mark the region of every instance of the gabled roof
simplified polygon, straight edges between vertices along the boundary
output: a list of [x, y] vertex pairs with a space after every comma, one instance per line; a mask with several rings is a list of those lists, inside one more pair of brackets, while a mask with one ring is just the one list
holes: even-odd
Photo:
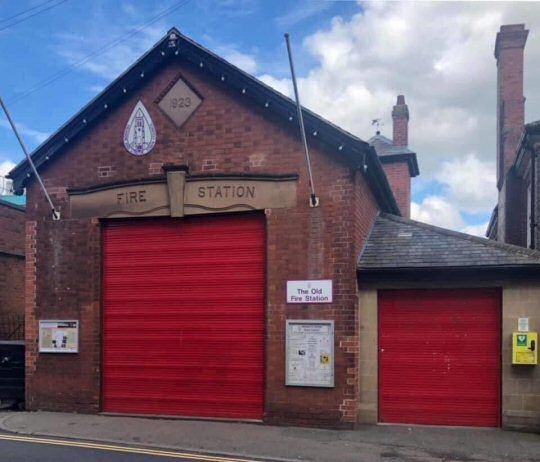
[[358, 262], [358, 271], [401, 271], [427, 269], [481, 269], [496, 268], [500, 269], [519, 268], [533, 268], [540, 269], [540, 252], [512, 245], [497, 242], [442, 228], [389, 214], [381, 214], [377, 218]]
[[513, 166], [515, 169], [519, 169], [521, 164], [526, 156], [526, 154], [532, 147], [536, 143], [540, 142], [540, 119], [539, 121], [535, 121], [525, 124], [518, 146], [515, 160]]
[[[154, 47], [145, 54], [32, 153], [32, 158], [38, 170], [46, 163], [54, 162], [55, 158], [76, 138], [84, 133], [87, 128], [124, 101], [126, 97], [171, 60], [178, 60], [200, 69], [221, 85], [238, 94], [238, 98], [247, 98], [252, 103], [267, 110], [288, 124], [297, 124], [296, 105], [292, 100], [221, 58], [180, 33], [176, 28], [172, 28]], [[332, 153], [346, 160], [352, 169], [364, 169], [368, 183], [382, 211], [400, 214], [399, 210], [385, 174], [376, 152], [369, 144], [303, 107], [304, 121], [308, 137], [319, 140]], [[26, 159], [20, 163], [10, 172], [9, 177], [13, 179], [16, 193], [21, 194], [27, 181], [33, 174]]]
[[374, 147], [382, 163], [388, 163], [400, 161], [406, 161], [408, 164], [410, 176], [413, 177], [419, 175], [419, 169], [415, 152], [411, 151], [407, 146], [402, 146], [394, 145], [392, 140], [377, 132], [377, 134], [368, 140], [369, 144]]

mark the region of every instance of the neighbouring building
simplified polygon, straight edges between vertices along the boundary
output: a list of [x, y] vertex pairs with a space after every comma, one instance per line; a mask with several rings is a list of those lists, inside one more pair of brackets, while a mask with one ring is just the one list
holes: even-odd
[[25, 207], [4, 199], [4, 196], [0, 196], [0, 326], [0, 340], [18, 340], [22, 333], [22, 326], [24, 319], [25, 269]]
[[319, 206], [310, 206], [310, 187], [294, 102], [172, 29], [164, 38], [31, 154], [62, 217], [54, 220], [26, 161], [9, 172], [18, 193], [27, 190], [26, 261], [26, 406], [31, 410], [221, 418], [344, 428], [363, 422], [394, 422], [534, 428], [540, 421], [538, 383], [535, 366], [511, 367], [511, 334], [520, 317], [529, 316], [532, 329], [540, 327], [536, 314], [540, 300], [540, 256], [537, 252], [421, 224], [409, 219], [410, 178], [418, 174], [415, 154], [407, 149], [406, 124], [408, 113], [403, 96], [396, 101], [394, 142], [373, 143], [374, 147], [309, 111], [303, 109]]
[[374, 147], [378, 155], [401, 212], [403, 216], [410, 217], [411, 197], [411, 179], [419, 174], [419, 169], [417, 161], [416, 154], [408, 148], [408, 133], [409, 111], [403, 95], [399, 95], [392, 112], [393, 130], [393, 139], [391, 140], [383, 135], [378, 130], [375, 136], [368, 140], [368, 143]]
[[498, 203], [493, 212], [486, 235], [492, 239], [534, 249], [540, 248], [540, 234], [538, 230], [538, 219], [540, 212], [540, 188], [538, 184], [539, 168], [538, 158], [540, 151], [540, 120], [525, 124], [524, 69], [524, 51], [528, 33], [523, 24], [501, 26], [496, 38], [495, 49], [495, 57], [497, 61], [497, 185], [499, 194]]

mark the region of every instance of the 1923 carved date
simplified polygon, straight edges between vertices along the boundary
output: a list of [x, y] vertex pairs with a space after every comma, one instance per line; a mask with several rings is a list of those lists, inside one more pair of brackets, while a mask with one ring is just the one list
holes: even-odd
[[177, 98], [171, 98], [170, 101], [170, 107], [173, 109], [177, 109], [188, 108], [191, 106], [192, 102], [190, 97], [181, 97]]

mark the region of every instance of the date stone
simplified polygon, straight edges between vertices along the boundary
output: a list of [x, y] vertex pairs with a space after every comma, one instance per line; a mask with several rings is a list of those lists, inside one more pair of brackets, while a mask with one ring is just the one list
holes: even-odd
[[172, 87], [159, 102], [158, 105], [169, 118], [174, 122], [176, 126], [181, 127], [195, 111], [201, 103], [201, 99], [182, 79], [178, 79]]

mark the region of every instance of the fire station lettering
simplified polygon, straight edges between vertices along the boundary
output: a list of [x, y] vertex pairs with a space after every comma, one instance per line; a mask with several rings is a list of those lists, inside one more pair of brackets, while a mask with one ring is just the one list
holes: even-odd
[[148, 192], [144, 189], [142, 190], [127, 192], [121, 192], [117, 193], [117, 205], [128, 204], [139, 203], [146, 202], [146, 193]]
[[146, 216], [168, 216], [170, 213], [167, 183], [160, 183], [124, 186], [92, 191], [85, 194], [70, 195], [71, 211], [73, 217], [93, 217], [112, 218]]
[[168, 216], [179, 217], [186, 215], [293, 207], [296, 203], [296, 179], [278, 179], [214, 178], [184, 178], [182, 172], [182, 181], [177, 181], [177, 172], [169, 172], [167, 176], [168, 180], [132, 183], [114, 186], [96, 186], [83, 190], [69, 191], [72, 216], [82, 218], [100, 217], [105, 218], [119, 218], [143, 216]]
[[233, 185], [226, 185], [222, 186], [219, 185], [215, 186], [200, 186], [198, 190], [198, 197], [201, 198], [209, 197], [210, 198], [217, 198], [221, 199], [236, 198], [242, 199], [243, 197], [255, 199], [255, 186], [245, 186], [241, 185], [237, 186]]
[[296, 203], [296, 180], [273, 181], [242, 179], [193, 179], [186, 181], [184, 202], [185, 214], [198, 214], [218, 212], [258, 210], [272, 208], [278, 208], [293, 207]]

